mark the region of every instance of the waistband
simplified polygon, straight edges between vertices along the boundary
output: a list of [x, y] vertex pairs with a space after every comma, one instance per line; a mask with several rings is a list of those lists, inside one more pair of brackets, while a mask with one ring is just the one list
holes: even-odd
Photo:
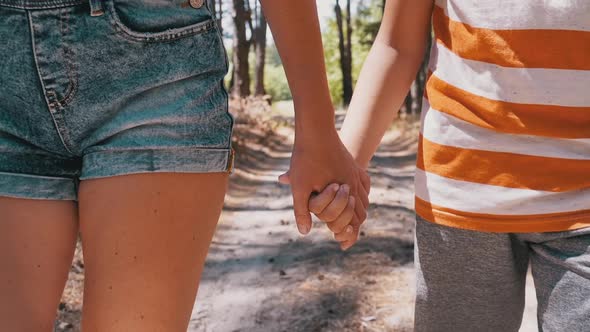
[[89, 2], [89, 0], [0, 0], [0, 6], [4, 6], [11, 7], [19, 9], [48, 9], [64, 7], [83, 4]]

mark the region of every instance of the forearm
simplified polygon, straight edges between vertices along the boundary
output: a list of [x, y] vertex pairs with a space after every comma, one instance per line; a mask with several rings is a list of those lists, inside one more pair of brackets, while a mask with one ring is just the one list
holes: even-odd
[[383, 136], [396, 116], [422, 61], [422, 53], [409, 53], [398, 50], [377, 40], [369, 53], [361, 71], [350, 106], [340, 133], [341, 139], [360, 166], [366, 168], [371, 158], [375, 152]]
[[304, 136], [321, 132], [336, 133], [334, 127], [334, 112], [329, 92], [324, 61], [322, 43], [315, 0], [261, 0], [263, 9], [271, 30], [284, 67], [295, 105], [296, 136]]
[[389, 0], [385, 2], [384, 16], [376, 40], [362, 68], [350, 107], [341, 131], [341, 139], [360, 166], [367, 167], [369, 162], [384, 134], [396, 115], [404, 99], [424, 57], [427, 37], [430, 32], [430, 22], [433, 4], [433, 0]]

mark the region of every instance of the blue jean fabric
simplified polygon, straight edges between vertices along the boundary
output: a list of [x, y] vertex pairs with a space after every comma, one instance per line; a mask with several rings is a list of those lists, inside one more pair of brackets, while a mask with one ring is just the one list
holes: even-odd
[[197, 7], [185, 0], [114, 0], [92, 1], [92, 7], [100, 6], [97, 16], [91, 16], [91, 2], [87, 0], [0, 0], [0, 196], [41, 199], [76, 200], [78, 181], [127, 174], [153, 172], [186, 172], [199, 173], [228, 171], [231, 166], [231, 137], [233, 120], [228, 111], [227, 93], [223, 85], [223, 79], [229, 67], [221, 36], [207, 4]]

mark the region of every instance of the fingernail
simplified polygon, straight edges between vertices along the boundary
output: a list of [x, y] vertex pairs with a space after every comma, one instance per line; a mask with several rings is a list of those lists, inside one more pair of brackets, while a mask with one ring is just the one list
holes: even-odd
[[340, 189], [340, 185], [338, 184], [336, 184], [332, 186], [332, 190], [335, 192], [336, 192]]
[[348, 225], [345, 230], [346, 233], [352, 233], [353, 231], [353, 227], [349, 225]]
[[344, 192], [348, 194], [350, 190], [350, 188], [347, 184], [343, 184], [345, 185], [342, 185], [342, 190], [343, 188]]
[[299, 225], [297, 226], [299, 230], [299, 231], [302, 235], [306, 235], [308, 234], [310, 230], [308, 226], [306, 225], [301, 225], [297, 224]]

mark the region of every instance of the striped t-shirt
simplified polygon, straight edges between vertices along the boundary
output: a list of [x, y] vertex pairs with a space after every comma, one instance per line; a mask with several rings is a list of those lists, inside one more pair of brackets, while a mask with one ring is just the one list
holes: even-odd
[[590, 226], [590, 0], [436, 0], [433, 12], [433, 24], [435, 35], [425, 96], [416, 175], [416, 211], [423, 219], [450, 226], [481, 231], [504, 232], [542, 232], [567, 230]]

